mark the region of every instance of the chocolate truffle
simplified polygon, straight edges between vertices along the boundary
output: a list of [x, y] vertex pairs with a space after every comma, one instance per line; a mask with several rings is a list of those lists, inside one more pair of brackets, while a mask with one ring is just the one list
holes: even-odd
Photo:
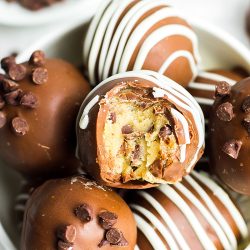
[[247, 226], [240, 212], [228, 195], [211, 177], [204, 174], [194, 171], [188, 176], [184, 177], [182, 182], [174, 185], [162, 185], [156, 188], [128, 193], [130, 200], [129, 204], [134, 213], [138, 229], [138, 235], [137, 242], [138, 248], [143, 250], [166, 249], [179, 249], [212, 250], [237, 249], [245, 243], [249, 242], [249, 238]]
[[108, 186], [127, 188], [143, 188], [162, 183], [174, 183], [190, 172], [203, 153], [204, 135], [204, 118], [200, 107], [191, 95], [181, 86], [170, 79], [158, 73], [151, 71], [137, 71], [118, 74], [100, 83], [87, 97], [82, 104], [77, 120], [78, 156], [85, 164], [85, 170], [98, 181]]
[[211, 113], [209, 130], [210, 142], [210, 151], [209, 149], [211, 164], [211, 170], [215, 172], [221, 180], [233, 190], [240, 193], [250, 195], [250, 153], [249, 155], [250, 147], [250, 77], [237, 83], [231, 88], [230, 95], [223, 97], [218, 97], [216, 100]]
[[136, 243], [136, 224], [132, 213], [128, 206], [119, 195], [110, 189], [98, 185], [82, 176], [63, 179], [49, 180], [34, 191], [26, 207], [25, 217], [23, 227], [21, 245], [22, 250], [66, 249], [83, 250], [81, 249], [126, 250], [133, 250]]
[[197, 36], [188, 23], [181, 16], [175, 8], [171, 7], [167, 1], [153, 1], [131, 0], [113, 1], [104, 1], [97, 12], [90, 25], [84, 43], [84, 61], [87, 69], [90, 82], [94, 85], [112, 75], [132, 70], [139, 70], [144, 69], [156, 71], [169, 77], [185, 87], [186, 85], [197, 76], [197, 66], [200, 56], [199, 56]]
[[77, 169], [81, 164], [75, 157], [76, 138], [75, 137], [75, 121], [81, 103], [89, 90], [89, 85], [76, 68], [67, 62], [60, 59], [45, 59], [42, 52], [35, 51], [28, 63], [20, 64], [13, 62], [8, 62], [6, 58], [2, 60], [2, 67], [4, 67], [7, 73], [3, 78], [1, 82], [0, 102], [4, 101], [0, 113], [0, 159], [4, 161], [7, 165], [19, 171], [27, 177], [54, 175], [58, 176], [66, 174], [75, 173]]
[[208, 119], [210, 114], [211, 108], [214, 102], [216, 86], [219, 84], [228, 83], [229, 86], [232, 86], [237, 82], [245, 78], [231, 70], [211, 70], [213, 71], [203, 72], [199, 72], [199, 73], [196, 79], [188, 85], [187, 89], [200, 105], [203, 111], [206, 120], [207, 119]]

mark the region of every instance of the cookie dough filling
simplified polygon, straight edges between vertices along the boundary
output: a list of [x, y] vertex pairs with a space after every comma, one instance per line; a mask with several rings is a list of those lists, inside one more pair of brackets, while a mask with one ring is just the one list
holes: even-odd
[[108, 105], [108, 112], [106, 118], [103, 135], [105, 159], [108, 159], [107, 170], [112, 176], [118, 176], [123, 183], [133, 180], [137, 180], [146, 181], [152, 183], [164, 183], [164, 171], [168, 166], [172, 164], [178, 149], [175, 135], [173, 130], [174, 126], [170, 113], [171, 105], [166, 99], [154, 97], [152, 88], [139, 88], [132, 84], [127, 84], [123, 88], [109, 98], [105, 98], [101, 105], [100, 112]]

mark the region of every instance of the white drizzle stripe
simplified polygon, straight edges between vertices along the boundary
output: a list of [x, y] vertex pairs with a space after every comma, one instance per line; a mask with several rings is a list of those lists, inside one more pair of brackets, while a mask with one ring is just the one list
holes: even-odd
[[215, 81], [225, 81], [230, 85], [232, 86], [233, 85], [237, 82], [236, 81], [229, 78], [215, 73], [207, 72], [200, 72], [198, 75], [203, 78], [208, 79]]
[[14, 210], [19, 211], [24, 211], [26, 206], [27, 205], [25, 205], [17, 204], [19, 205], [15, 205]]
[[22, 193], [24, 194], [20, 194], [16, 197], [16, 201], [27, 200], [29, 199], [30, 195], [26, 193]]
[[119, 4], [110, 20], [111, 20], [108, 24], [104, 38], [103, 42], [101, 47], [99, 60], [98, 63], [98, 73], [99, 79], [102, 79], [102, 73], [107, 53], [108, 50], [112, 39], [113, 39], [113, 34], [118, 21], [120, 17], [124, 11], [134, 0], [119, 0], [120, 3]]
[[[192, 43], [193, 47], [194, 55], [197, 61], [199, 62], [198, 43], [198, 41], [196, 35], [191, 29], [186, 27], [186, 26], [176, 24], [172, 24], [170, 25], [166, 25], [159, 28], [150, 34], [147, 38], [142, 45], [136, 58], [136, 59], [133, 70], [137, 70], [142, 69], [144, 63], [151, 49], [158, 43], [162, 40], [168, 37], [178, 35], [188, 38]], [[123, 58], [123, 61], [121, 61], [120, 68], [119, 72], [126, 70], [128, 66], [127, 60]], [[122, 57], [126, 59], [126, 54]]]
[[151, 238], [151, 237], [155, 239], [156, 240], [150, 241], [153, 249], [166, 250], [167, 250], [166, 246], [162, 242], [160, 238], [152, 227], [144, 220], [139, 216], [136, 214], [134, 214], [135, 219], [137, 223], [138, 228], [141, 230], [147, 239]]
[[126, 26], [123, 32], [118, 45], [115, 57], [112, 73], [113, 75], [117, 73], [119, 68], [121, 58], [125, 47], [128, 40], [129, 36], [132, 31], [132, 30], [140, 18], [146, 13], [150, 10], [160, 6], [167, 6], [169, 5], [169, 1], [165, 0], [158, 0], [153, 1], [151, 0], [148, 2], [145, 1], [145, 5], [133, 16]]
[[214, 101], [215, 100], [206, 98], [200, 97], [194, 97], [197, 102], [202, 105], [212, 106], [214, 102]]
[[182, 250], [191, 250], [188, 244], [181, 233], [169, 214], [159, 202], [149, 194], [144, 191], [138, 191], [137, 194], [143, 198], [150, 204], [151, 204], [153, 208], [157, 211], [158, 214], [162, 216], [162, 220], [164, 221], [171, 232], [174, 238], [175, 238], [179, 245]]
[[152, 14], [148, 17], [143, 20], [135, 29], [130, 36], [127, 43], [121, 58], [119, 70], [121, 72], [126, 71], [127, 68], [130, 60], [137, 46], [143, 37], [148, 31], [148, 30], [160, 21], [170, 17], [176, 16], [180, 16], [179, 15], [175, 8], [169, 7], [169, 6], [161, 9]]
[[124, 33], [128, 23], [132, 20], [131, 19], [135, 17], [142, 8], [143, 10], [144, 5], [148, 4], [148, 3], [153, 1], [149, 0], [143, 0], [145, 1], [140, 1], [133, 6], [126, 14], [122, 19], [119, 25], [116, 30], [111, 42], [111, 44], [108, 51], [107, 50], [107, 54], [105, 62], [103, 66], [102, 79], [106, 79], [108, 76], [110, 71], [111, 65], [114, 60], [116, 50], [121, 39], [121, 37]]
[[[184, 177], [184, 178], [198, 194], [205, 203], [213, 215], [214, 217], [221, 226], [230, 241], [231, 244], [234, 248], [235, 250], [237, 247], [237, 240], [231, 228], [220, 211], [218, 209], [211, 198], [209, 196], [201, 186], [189, 175]], [[193, 171], [191, 174], [191, 175], [197, 172]], [[198, 172], [197, 175], [199, 175]]]
[[230, 243], [224, 232], [220, 226], [211, 214], [195, 196], [195, 195], [182, 184], [180, 183], [178, 183], [174, 185], [191, 203], [195, 206], [206, 220], [214, 230], [216, 233], [222, 245], [225, 250], [230, 250], [234, 248]]
[[207, 83], [193, 82], [191, 82], [188, 86], [188, 88], [193, 89], [204, 90], [214, 92], [216, 88], [216, 85]]
[[96, 84], [95, 73], [97, 58], [100, 50], [104, 35], [105, 35], [106, 29], [112, 15], [117, 7], [119, 3], [119, 1], [112, 1], [110, 5], [108, 6], [103, 15], [96, 30], [94, 38], [92, 42], [89, 54], [88, 63], [88, 67], [89, 79], [91, 84], [94, 85]]
[[204, 174], [200, 174], [199, 176], [196, 172], [193, 172], [193, 175], [213, 192], [215, 196], [219, 198], [219, 200], [223, 203], [226, 208], [231, 208], [227, 210], [231, 212], [230, 213], [236, 224], [241, 234], [244, 239], [248, 237], [248, 231], [247, 226], [242, 216], [239, 211], [235, 206], [229, 197], [228, 194], [224, 193], [226, 192], [214, 182], [210, 179]]
[[180, 57], [183, 57], [187, 59], [189, 63], [190, 67], [190, 68], [192, 72], [193, 79], [197, 76], [198, 72], [198, 69], [194, 60], [194, 58], [192, 54], [188, 51], [184, 50], [178, 50], [174, 52], [169, 56], [161, 67], [159, 71], [160, 74], [164, 74], [169, 67], [174, 61]]
[[94, 105], [98, 103], [99, 99], [99, 95], [96, 95], [86, 106], [84, 109], [83, 113], [80, 119], [79, 125], [81, 129], [86, 129], [88, 125], [89, 121], [89, 115], [88, 117], [89, 112], [94, 106]]
[[[132, 209], [137, 211], [147, 218], [153, 226], [155, 228], [160, 232], [163, 238], [164, 238], [171, 250], [178, 250], [179, 248], [174, 239], [166, 227], [154, 214], [142, 207], [134, 204], [132, 204], [131, 207]], [[158, 239], [154, 238], [151, 237], [147, 239], [150, 241], [151, 245], [153, 245], [152, 242], [158, 240]], [[160, 238], [159, 239], [160, 241], [162, 241]], [[164, 242], [161, 243], [164, 245]], [[139, 216], [138, 213], [137, 215]]]
[[193, 229], [202, 246], [207, 250], [212, 250], [212, 249], [216, 250], [216, 248], [212, 241], [209, 238], [207, 234], [197, 218], [193, 212], [187, 204], [174, 189], [167, 185], [161, 185], [161, 186], [157, 188], [159, 190], [171, 200], [180, 210], [186, 218]]
[[88, 29], [87, 34], [84, 41], [83, 56], [85, 65], [87, 63], [89, 52], [94, 35], [98, 24], [103, 14], [103, 13], [107, 7], [110, 2], [110, 0], [103, 0], [97, 12], [94, 16], [92, 20]]
[[186, 145], [180, 145], [180, 162], [183, 163], [185, 161], [186, 157]]
[[172, 108], [171, 107], [171, 112], [174, 117], [181, 122], [183, 129], [186, 143], [184, 144], [190, 144], [189, 126], [187, 121], [185, 117], [178, 111]]

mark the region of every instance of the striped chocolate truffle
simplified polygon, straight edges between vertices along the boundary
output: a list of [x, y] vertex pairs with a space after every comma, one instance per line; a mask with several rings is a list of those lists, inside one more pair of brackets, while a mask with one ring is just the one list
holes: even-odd
[[170, 6], [169, 1], [159, 0], [141, 1], [143, 0], [123, 0], [119, 1], [113, 0], [105, 0], [102, 4], [90, 24], [84, 43], [84, 59], [85, 65], [88, 70], [90, 82], [94, 85], [112, 75], [127, 71], [144, 69], [157, 71], [169, 77], [182, 85], [186, 86], [189, 82], [195, 78], [197, 74], [197, 65], [200, 59], [198, 48], [197, 36], [188, 23], [182, 17], [176, 9]]

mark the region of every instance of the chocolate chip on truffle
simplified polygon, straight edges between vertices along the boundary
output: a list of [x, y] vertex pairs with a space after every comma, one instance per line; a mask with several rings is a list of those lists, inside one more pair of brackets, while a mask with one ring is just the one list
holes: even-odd
[[247, 113], [250, 113], [250, 96], [247, 96], [244, 100], [242, 104], [242, 110]]
[[121, 130], [122, 132], [122, 134], [131, 134], [133, 131], [132, 127], [128, 124], [129, 125], [124, 125]]
[[123, 246], [127, 245], [128, 243], [126, 244], [127, 241], [126, 240], [123, 235], [121, 231], [115, 228], [112, 228], [107, 231], [105, 236], [106, 236], [107, 241], [112, 245], [119, 245], [120, 242], [124, 243], [123, 244]]
[[42, 67], [38, 67], [37, 69], [36, 67], [32, 73], [32, 80], [34, 83], [39, 85], [42, 84], [46, 83], [48, 80], [48, 73], [47, 69]]
[[2, 69], [4, 69], [7, 73], [8, 71], [8, 70], [11, 64], [16, 64], [15, 59], [15, 57], [13, 56], [8, 56], [10, 57], [6, 57], [1, 60], [1, 65]]
[[16, 118], [13, 118], [11, 123], [12, 127], [13, 130], [16, 135], [21, 136], [25, 136], [23, 135], [27, 134], [28, 130], [29, 130], [29, 126], [26, 120], [22, 118], [18, 117], [14, 117]]
[[77, 217], [83, 222], [88, 222], [92, 220], [93, 218], [92, 214], [92, 210], [90, 206], [88, 204], [84, 203], [85, 204], [79, 205], [79, 206], [75, 208], [74, 212]]
[[15, 81], [20, 81], [24, 79], [26, 75], [27, 71], [26, 67], [24, 65], [20, 64], [11, 64], [9, 67], [8, 72], [7, 72], [10, 78]]
[[61, 227], [60, 227], [57, 232], [57, 237], [63, 241], [64, 242], [69, 243], [73, 243], [75, 241], [76, 237], [76, 227], [72, 225], [65, 225]]
[[111, 120], [113, 125], [116, 121], [116, 113], [113, 112], [111, 113], [110, 114], [109, 120]]
[[172, 134], [172, 129], [170, 125], [166, 125], [162, 127], [159, 132], [159, 137], [164, 141], [166, 141], [168, 137], [168, 136]]
[[249, 135], [250, 133], [250, 116], [248, 116], [245, 118], [244, 119], [242, 122], [243, 125], [246, 129]]
[[4, 112], [0, 111], [0, 130], [3, 126], [4, 128], [4, 124], [5, 125], [7, 120], [6, 115]]
[[233, 139], [225, 143], [222, 149], [222, 151], [231, 157], [235, 159], [237, 159], [242, 145], [242, 142], [238, 140]]
[[105, 212], [101, 212], [98, 216], [99, 220], [99, 224], [100, 224], [102, 228], [106, 229], [110, 229], [112, 226], [116, 224], [118, 217], [116, 214], [108, 211], [103, 211]]
[[231, 103], [227, 102], [222, 104], [218, 107], [218, 108], [216, 112], [218, 118], [222, 121], [227, 121], [227, 122], [232, 120], [234, 116], [233, 109], [233, 107]]
[[19, 84], [14, 81], [13, 81], [9, 79], [3, 79], [2, 84], [3, 91], [7, 93], [18, 89], [19, 88]]
[[73, 250], [73, 245], [74, 244], [65, 242], [61, 241], [58, 241], [57, 248], [57, 250]]
[[31, 65], [38, 66], [44, 66], [45, 64], [45, 55], [43, 51], [39, 50], [38, 50], [34, 52], [33, 52], [30, 58], [29, 62]]
[[24, 96], [23, 94], [20, 100], [20, 105], [24, 106], [28, 108], [36, 108], [38, 105], [38, 100], [36, 96], [31, 92], [27, 92], [29, 93], [25, 93]]
[[16, 90], [15, 90], [4, 95], [4, 98], [7, 104], [15, 106], [19, 105], [20, 101], [20, 97], [22, 94], [22, 90], [18, 89]]
[[230, 95], [231, 88], [229, 84], [227, 83], [228, 82], [222, 81], [218, 83], [216, 87], [215, 96], [218, 97], [224, 97]]
[[0, 94], [0, 110], [5, 106], [5, 102], [2, 96]]

